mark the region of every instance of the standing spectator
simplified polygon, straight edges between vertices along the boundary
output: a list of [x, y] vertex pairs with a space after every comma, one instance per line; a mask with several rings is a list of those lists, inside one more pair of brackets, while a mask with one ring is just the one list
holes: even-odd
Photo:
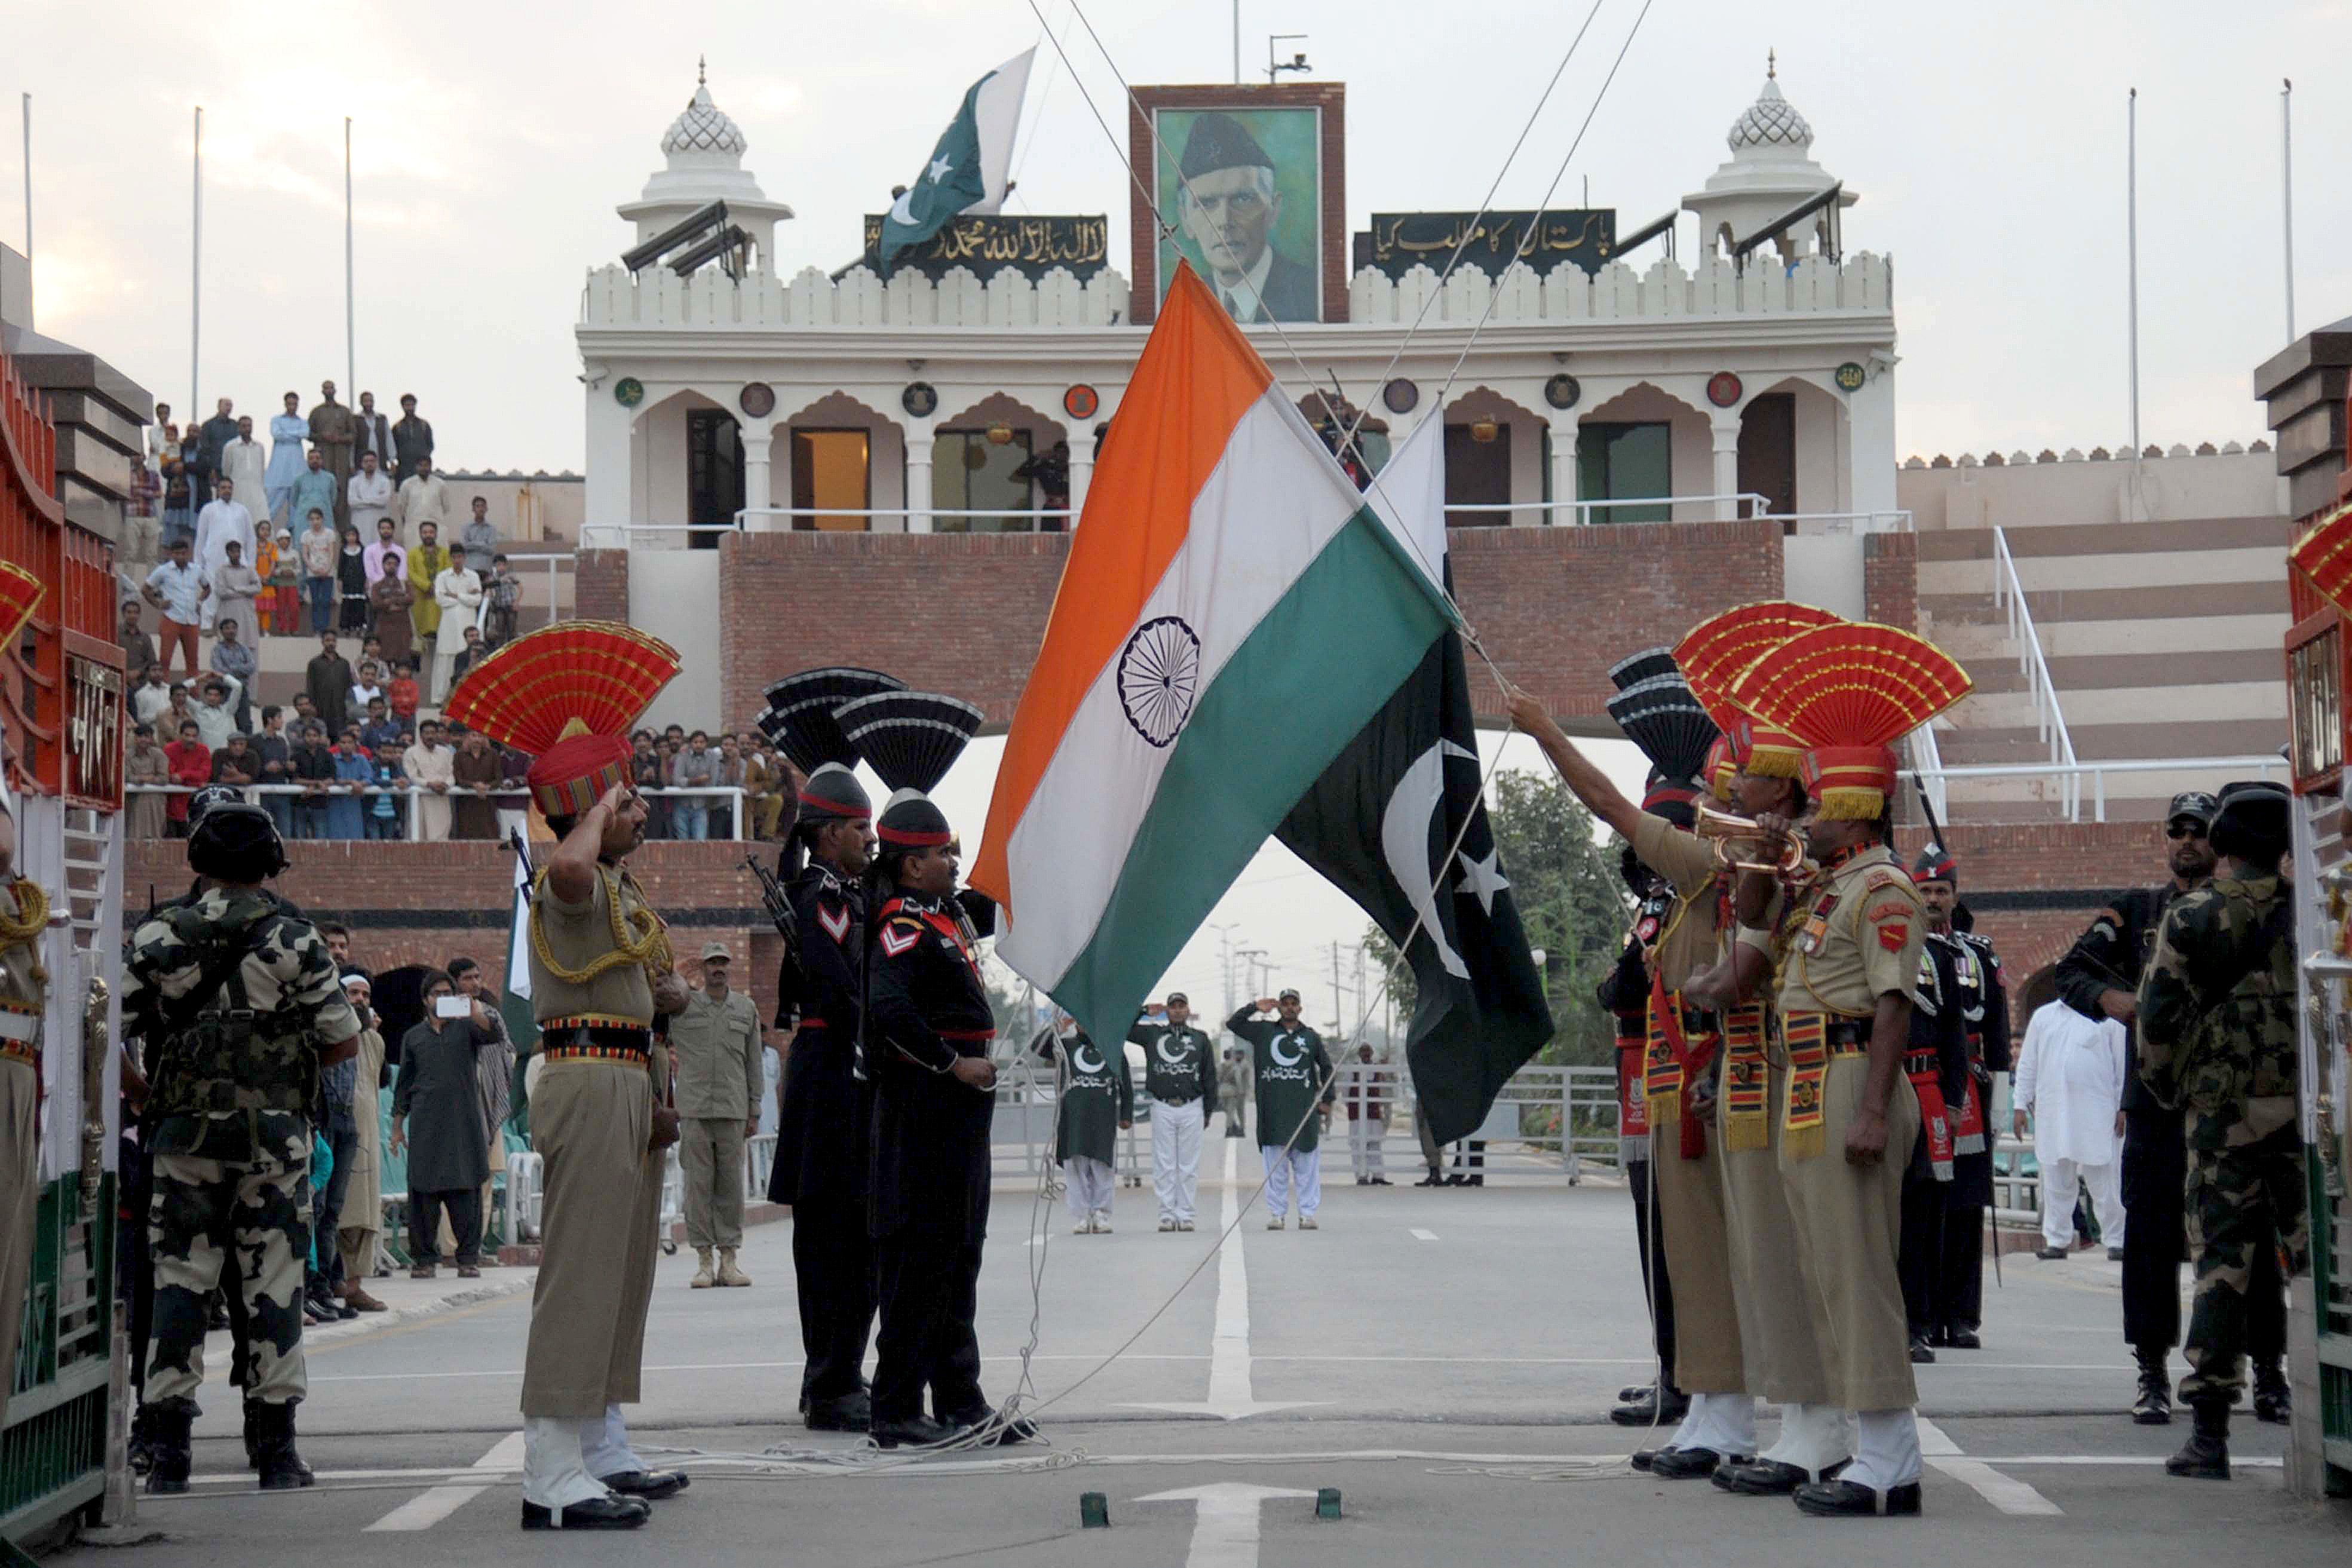
[[[261, 710], [261, 731], [252, 744], [259, 766], [258, 781], [265, 786], [289, 786], [294, 782], [291, 743], [285, 733], [285, 709], [271, 704]], [[281, 838], [290, 840], [296, 836], [294, 798], [288, 794], [265, 792], [260, 799], [278, 828]]]
[[373, 841], [396, 841], [402, 839], [406, 802], [406, 779], [400, 767], [401, 746], [397, 742], [380, 747], [370, 746], [362, 737], [360, 747], [373, 763], [374, 793], [369, 798], [364, 823], [365, 836]]
[[[717, 758], [704, 731], [697, 730], [688, 737], [684, 747], [671, 758], [668, 780], [674, 789], [695, 790], [708, 789], [713, 782], [717, 770]], [[700, 794], [674, 796], [672, 819], [677, 839], [703, 841], [709, 837], [710, 796]]]
[[[233, 400], [225, 397], [217, 400], [215, 414], [203, 423], [200, 434], [203, 470], [209, 486], [225, 476], [221, 454], [238, 434], [238, 421], [233, 411]], [[255, 502], [259, 504], [260, 495], [257, 491]]]
[[320, 467], [331, 476], [333, 514], [338, 527], [346, 520], [346, 487], [353, 468], [353, 448], [357, 433], [357, 421], [350, 409], [335, 401], [336, 385], [331, 381], [321, 383], [320, 401], [308, 415], [314, 455], [323, 453]]
[[[461, 680], [488, 650], [478, 627], [468, 623], [464, 628], [465, 644], [459, 651], [452, 665], [451, 685]], [[445, 691], [444, 701], [447, 695]]]
[[146, 465], [160, 473], [163, 455], [168, 447], [176, 444], [178, 437], [177, 426], [171, 422], [171, 404], [159, 402], [154, 405], [154, 419], [144, 430], [144, 443]]
[[334, 756], [326, 742], [324, 727], [314, 718], [304, 719], [295, 730], [291, 758], [295, 779], [305, 790], [297, 802], [298, 834], [305, 840], [321, 840], [330, 837], [332, 790], [336, 771]]
[[509, 841], [517, 836], [528, 836], [529, 805], [527, 777], [532, 759], [512, 747], [499, 747], [500, 761], [500, 790], [492, 800], [499, 841]]
[[278, 570], [273, 575], [277, 596], [276, 632], [280, 635], [299, 635], [304, 627], [302, 567], [294, 535], [289, 528], [280, 528], [276, 536], [276, 549], [278, 561]]
[[426, 653], [425, 643], [436, 636], [440, 623], [441, 609], [435, 596], [435, 584], [441, 571], [449, 565], [449, 551], [438, 542], [438, 527], [428, 522], [418, 527], [418, 544], [409, 556], [408, 581], [415, 597], [410, 612], [415, 640], [415, 649], [420, 657]]
[[206, 443], [203, 423], [192, 418], [182, 429], [180, 449], [182, 460], [191, 486], [192, 506], [199, 509], [211, 497], [212, 483], [216, 475], [211, 466], [213, 448]]
[[417, 661], [412, 653], [404, 663], [395, 667], [395, 671], [386, 688], [386, 695], [392, 714], [405, 727], [413, 727], [421, 701], [421, 688], [416, 677]]
[[372, 587], [386, 575], [397, 575], [404, 578], [406, 568], [406, 551], [398, 539], [398, 523], [389, 516], [376, 517], [373, 526], [374, 539], [367, 545], [365, 559], [366, 580]]
[[219, 750], [239, 729], [232, 699], [232, 683], [221, 675], [206, 676], [202, 687], [203, 700], [194, 710], [192, 717], [201, 738], [209, 749]]
[[390, 711], [387, 698], [380, 695], [368, 704], [367, 717], [362, 727], [362, 740], [373, 753], [390, 747], [395, 753], [404, 747], [407, 742], [405, 727]]
[[[198, 727], [192, 718], [179, 723], [176, 741], [164, 747], [170, 768], [170, 782], [190, 790], [211, 782], [211, 751], [199, 737]], [[172, 838], [186, 837], [189, 797], [184, 792], [172, 795], [166, 812]]]
[[258, 664], [256, 648], [243, 639], [241, 618], [224, 612], [216, 625], [218, 635], [209, 659], [213, 672], [236, 683], [235, 723], [237, 729], [250, 734], [253, 727], [250, 692]]
[[385, 1055], [381, 1019], [372, 1009], [372, 984], [364, 973], [346, 967], [341, 977], [343, 988], [362, 1026], [353, 1066], [351, 1112], [355, 1135], [350, 1159], [338, 1159], [331, 1183], [341, 1183], [334, 1231], [320, 1230], [321, 1239], [338, 1250], [334, 1277], [342, 1303], [362, 1312], [384, 1312], [386, 1304], [365, 1291], [364, 1282], [374, 1271], [382, 1226], [380, 1120]]
[[2014, 1086], [2014, 1131], [2022, 1138], [2032, 1112], [2036, 1158], [2042, 1173], [2043, 1247], [2036, 1255], [2044, 1260], [2063, 1260], [2074, 1235], [2074, 1218], [2078, 1191], [2086, 1187], [2111, 1258], [2121, 1260], [2126, 1225], [2117, 1186], [2121, 1099], [2129, 1072], [2129, 1041], [2122, 1024], [2111, 1019], [2095, 1022], [2055, 1000], [2036, 1010], [2026, 1030]]
[[126, 670], [143, 671], [157, 661], [155, 644], [142, 626], [141, 601], [126, 597], [121, 605], [118, 643], [124, 651]]
[[357, 527], [346, 523], [342, 528], [337, 562], [337, 577], [339, 609], [338, 626], [343, 632], [362, 638], [367, 632], [368, 603], [362, 537]]
[[650, 736], [641, 732], [634, 742], [635, 748], [632, 760], [632, 782], [646, 801], [647, 818], [645, 831], [647, 839], [667, 839], [672, 837], [672, 800], [658, 792], [666, 788], [667, 777], [666, 758]]
[[184, 653], [186, 674], [192, 678], [197, 674], [196, 654], [203, 601], [206, 586], [204, 573], [193, 561], [193, 546], [187, 539], [175, 539], [167, 547], [167, 559], [150, 573], [141, 591], [149, 603], [160, 608], [163, 670], [168, 674], [173, 651]]
[[329, 800], [327, 837], [341, 841], [357, 841], [367, 837], [367, 819], [375, 790], [377, 771], [374, 761], [359, 741], [357, 726], [346, 726], [337, 745], [332, 748], [333, 781]]
[[160, 559], [160, 519], [157, 516], [165, 492], [160, 473], [142, 464], [132, 466], [129, 501], [126, 508], [123, 553], [125, 563], [136, 574], [142, 574]]
[[311, 497], [307, 481], [320, 475], [317, 453], [310, 454], [311, 465], [297, 486], [297, 497], [308, 520], [299, 542], [302, 591], [310, 610], [310, 630], [314, 636], [326, 631], [333, 624], [337, 588], [338, 538], [326, 524], [332, 510], [332, 501], [321, 503]]
[[494, 649], [516, 636], [523, 585], [505, 553], [493, 554], [489, 572], [484, 580], [486, 616], [486, 642]]
[[156, 744], [152, 724], [142, 722], [135, 724], [126, 758], [125, 779], [129, 787], [127, 836], [135, 841], [161, 840], [166, 836], [169, 819], [167, 811], [168, 798], [154, 789], [172, 782], [172, 761], [165, 747]]
[[[253, 518], [247, 507], [235, 498], [235, 486], [225, 476], [215, 486], [215, 499], [205, 507], [198, 517], [195, 552], [196, 559], [205, 577], [216, 586], [220, 570], [228, 559], [228, 546], [238, 545], [243, 559], [249, 562], [255, 540]], [[204, 608], [204, 629], [210, 632], [216, 608], [209, 602]]]
[[776, 839], [785, 800], [785, 778], [771, 747], [761, 741], [751, 745], [744, 765], [744, 787], [746, 790], [746, 809], [750, 815], [746, 836], [763, 841]]
[[278, 579], [280, 558], [276, 534], [266, 523], [257, 528], [256, 553], [253, 564], [258, 585], [254, 606], [254, 640], [257, 644], [272, 632], [278, 612]]
[[134, 691], [131, 697], [131, 712], [135, 721], [153, 727], [171, 708], [171, 687], [166, 679], [162, 664], [151, 661], [145, 668], [142, 683]]
[[679, 1155], [684, 1176], [687, 1235], [700, 1264], [690, 1288], [749, 1286], [751, 1282], [736, 1266], [742, 1233], [744, 1141], [756, 1128], [765, 1083], [761, 1031], [757, 1009], [748, 995], [730, 989], [730, 953], [725, 944], [712, 941], [702, 949], [705, 986], [671, 1021], [672, 1084], [679, 1124]]
[[221, 449], [219, 476], [233, 482], [237, 495], [255, 518], [257, 530], [266, 529], [271, 523], [268, 480], [269, 460], [268, 450], [254, 437], [254, 424], [250, 416], [242, 416], [236, 421], [236, 434]]
[[414, 393], [403, 393], [399, 401], [403, 417], [391, 427], [398, 476], [404, 482], [429, 463], [434, 450], [434, 435], [430, 423], [416, 414], [417, 400]]
[[456, 998], [450, 976], [436, 971], [426, 976], [424, 995], [425, 1017], [404, 1035], [393, 1109], [391, 1148], [396, 1154], [408, 1147], [411, 1278], [432, 1279], [439, 1258], [437, 1228], [444, 1209], [449, 1214], [459, 1278], [478, 1278], [482, 1220], [480, 1189], [489, 1177], [488, 1151], [478, 1099], [477, 1057], [492, 1038], [482, 1023], [480, 1004]]
[[349, 522], [359, 529], [362, 538], [379, 534], [379, 525], [392, 510], [395, 497], [395, 488], [389, 474], [379, 468], [373, 453], [363, 453], [359, 459], [359, 471], [348, 481], [346, 491]]
[[501, 537], [498, 528], [488, 517], [488, 503], [486, 497], [477, 495], [470, 499], [470, 515], [458, 538], [458, 544], [467, 566], [488, 580], [496, 563], [504, 559], [499, 550]]
[[299, 412], [299, 395], [291, 391], [284, 394], [282, 412], [270, 419], [268, 433], [271, 442], [265, 480], [267, 499], [273, 525], [290, 528], [299, 519], [290, 509], [295, 485], [308, 466], [304, 444], [309, 432], [308, 423]]
[[259, 758], [250, 750], [246, 735], [233, 732], [227, 737], [224, 745], [214, 752], [211, 782], [225, 785], [244, 791], [246, 800], [251, 802], [250, 788], [259, 780]]
[[[404, 554], [393, 565], [373, 580], [369, 591], [373, 624], [389, 668], [396, 668], [409, 658], [414, 647], [409, 612], [415, 598], [406, 580]], [[372, 563], [385, 546], [370, 547]], [[397, 545], [389, 547], [397, 552]]]
[[455, 786], [465, 792], [454, 798], [451, 838], [458, 840], [483, 841], [497, 837], [496, 814], [491, 797], [502, 776], [501, 758], [480, 731], [467, 730], [451, 763]]
[[434, 471], [429, 458], [421, 459], [414, 471], [402, 477], [398, 486], [398, 516], [413, 529], [428, 521], [436, 524], [436, 529], [447, 528], [453, 520], [450, 515], [451, 503], [446, 482]]
[[1370, 1043], [1360, 1044], [1356, 1061], [1348, 1065], [1341, 1093], [1349, 1121], [1349, 1154], [1355, 1185], [1391, 1185], [1386, 1177], [1383, 1141], [1387, 1131], [1393, 1071], [1385, 1064], [1376, 1061]]
[[339, 653], [338, 634], [331, 631], [320, 634], [320, 653], [309, 663], [306, 671], [306, 693], [312, 703], [315, 714], [330, 734], [340, 734], [347, 719], [349, 693], [353, 682], [353, 672], [348, 661]]
[[197, 486], [182, 454], [181, 444], [174, 431], [161, 445], [162, 512], [158, 549], [165, 549], [175, 538], [193, 540]]
[[447, 560], [436, 573], [433, 584], [436, 628], [443, 633], [436, 635], [434, 674], [430, 700], [436, 704], [446, 701], [459, 653], [464, 647], [461, 632], [472, 629], [483, 598], [480, 578], [458, 560]]
[[370, 713], [373, 704], [385, 700], [381, 665], [373, 659], [363, 659], [357, 669], [349, 696], [347, 714], [355, 720]]
[[503, 1018], [489, 972], [470, 957], [453, 958], [448, 968], [457, 995], [476, 1003], [476, 1020], [491, 1038], [477, 1057], [478, 1098], [484, 1125], [491, 1180], [487, 1178], [480, 1192], [485, 1216], [492, 1211], [494, 1177], [507, 1169], [503, 1130], [511, 1112], [510, 1099], [516, 1051]]
[[1244, 1051], [1231, 1047], [1225, 1051], [1218, 1071], [1219, 1103], [1223, 1111], [1224, 1136], [1238, 1139], [1246, 1135], [1246, 1112], [1254, 1095], [1252, 1077]]
[[442, 842], [449, 838], [452, 816], [449, 790], [455, 780], [453, 750], [443, 741], [441, 724], [428, 718], [420, 724], [418, 740], [403, 755], [403, 770], [412, 785], [419, 791], [415, 800], [415, 840], [425, 842]]
[[242, 630], [255, 625], [255, 611], [262, 588], [262, 580], [240, 542], [231, 538], [226, 546], [226, 559], [218, 570], [207, 571], [212, 594], [206, 610], [215, 635], [222, 619], [234, 619]]
[[[717, 748], [711, 782], [715, 788], [741, 789], [745, 784], [746, 771], [737, 737], [730, 733], [721, 738]], [[737, 797], [717, 797], [712, 800], [711, 816], [714, 836], [722, 840], [734, 839], [738, 832], [736, 824]]]
[[[322, 1113], [313, 1125], [314, 1137], [323, 1145], [328, 1172], [323, 1186], [314, 1187], [310, 1255], [306, 1268], [303, 1306], [323, 1322], [357, 1318], [359, 1310], [342, 1300], [338, 1285], [341, 1274], [340, 1215], [350, 1191], [352, 1161], [357, 1153], [358, 1131], [353, 1107], [360, 1063], [355, 1055], [319, 1070], [319, 1103]], [[364, 1008], [355, 1005], [354, 1011], [365, 1029]]]
[[359, 395], [359, 406], [354, 417], [353, 461], [356, 465], [365, 455], [374, 455], [378, 469], [389, 479], [394, 468], [396, 455], [391, 439], [389, 420], [376, 410], [373, 392], [362, 391]]

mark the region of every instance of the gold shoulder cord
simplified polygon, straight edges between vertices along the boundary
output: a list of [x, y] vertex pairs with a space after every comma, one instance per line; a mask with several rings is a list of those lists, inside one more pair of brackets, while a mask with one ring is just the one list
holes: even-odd
[[[627, 873], [599, 867], [605, 887], [614, 947], [576, 970], [564, 966], [553, 956], [546, 938], [541, 913], [548, 871], [541, 870], [535, 883], [530, 924], [534, 952], [551, 977], [571, 985], [585, 987], [610, 971], [633, 963], [643, 966], [651, 980], [673, 970], [674, 957], [663, 920], [644, 898], [642, 889]], [[640, 903], [624, 920], [622, 894], [625, 887], [637, 891]]]
[[36, 981], [46, 983], [48, 975], [38, 961], [38, 938], [47, 927], [50, 905], [45, 891], [38, 883], [20, 876], [8, 884], [15, 894], [18, 912], [14, 917], [0, 913], [0, 950], [22, 943], [31, 946], [36, 961], [32, 975]]

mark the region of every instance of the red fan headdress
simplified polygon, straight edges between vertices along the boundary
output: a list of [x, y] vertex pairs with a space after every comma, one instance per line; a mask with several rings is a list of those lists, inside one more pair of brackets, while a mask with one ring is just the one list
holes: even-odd
[[1803, 748], [1794, 737], [1759, 722], [1730, 699], [1731, 684], [1764, 656], [1801, 632], [1843, 622], [1831, 612], [1793, 601], [1774, 600], [1733, 607], [1692, 628], [1672, 652], [1691, 689], [1724, 733], [1732, 766], [1759, 776], [1793, 779], [1800, 775]]
[[680, 669], [679, 656], [668, 644], [623, 623], [593, 621], [560, 622], [508, 643], [470, 669], [446, 699], [445, 716], [535, 758], [526, 779], [540, 810], [551, 817], [575, 817], [593, 805], [613, 785], [627, 781], [632, 747], [626, 732]]
[[2323, 596], [2340, 609], [2352, 608], [2352, 503], [2336, 508], [2302, 535], [2289, 549], [2289, 564], [2305, 575]]
[[1897, 763], [1893, 744], [1957, 703], [1973, 688], [1966, 671], [1932, 643], [1897, 628], [1864, 622], [1843, 622], [1799, 633], [1746, 671], [1731, 689], [1732, 699], [1759, 720], [1794, 735], [1806, 747], [1801, 777], [1824, 819], [1867, 820], [1878, 817], [1895, 786]]
[[13, 563], [0, 561], [0, 649], [13, 648], [45, 592], [45, 586], [36, 574]]

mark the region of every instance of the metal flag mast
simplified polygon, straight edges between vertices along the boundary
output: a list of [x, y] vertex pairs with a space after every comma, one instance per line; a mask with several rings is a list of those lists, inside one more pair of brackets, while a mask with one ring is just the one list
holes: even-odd
[[194, 420], [200, 402], [201, 235], [202, 221], [202, 106], [194, 107], [194, 152], [192, 245], [191, 341], [191, 388], [188, 405], [188, 417]]

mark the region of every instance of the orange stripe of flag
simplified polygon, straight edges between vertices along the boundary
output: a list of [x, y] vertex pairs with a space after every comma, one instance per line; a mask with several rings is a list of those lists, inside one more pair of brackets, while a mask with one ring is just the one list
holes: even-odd
[[1008, 736], [972, 883], [1009, 905], [1008, 843], [1086, 695], [1118, 652], [1187, 538], [1193, 501], [1222, 459], [1241, 416], [1264, 395], [1273, 378], [1262, 360], [1188, 265], [1180, 265], [1123, 399], [1095, 472], [1039, 654]]

